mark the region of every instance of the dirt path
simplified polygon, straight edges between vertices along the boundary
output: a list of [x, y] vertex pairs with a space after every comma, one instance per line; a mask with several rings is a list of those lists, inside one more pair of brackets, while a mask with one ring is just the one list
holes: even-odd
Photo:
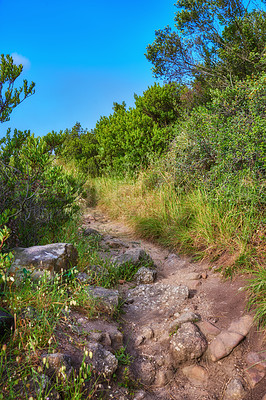
[[[186, 347], [194, 333], [190, 333], [189, 329], [196, 330], [194, 335], [203, 336], [202, 347], [207, 339], [208, 346], [235, 321], [240, 321], [247, 313], [246, 306], [246, 294], [243, 288], [246, 277], [240, 276], [233, 280], [223, 280], [220, 274], [209, 269], [208, 264], [191, 262], [189, 258], [183, 257], [144, 240], [137, 238], [130, 228], [119, 222], [112, 221], [98, 209], [88, 209], [84, 216], [84, 227], [94, 228], [103, 235], [103, 241], [113, 248], [115, 243], [116, 253], [123, 254], [130, 249], [141, 247], [153, 260], [157, 267], [157, 277], [154, 283], [130, 287], [126, 284], [120, 285], [119, 290], [125, 299], [124, 311], [122, 322], [124, 341], [128, 352], [134, 357], [129, 371], [143, 386], [135, 395], [135, 400], [148, 399], [204, 400], [245, 399], [263, 400], [266, 391], [265, 372], [266, 365], [259, 367], [252, 376], [249, 359], [251, 354], [260, 353], [266, 347], [261, 334], [253, 326], [247, 335], [228, 355], [214, 362], [211, 356], [209, 348], [199, 357], [190, 349], [189, 356], [183, 352], [182, 360], [173, 362], [174, 347]], [[176, 325], [178, 318], [184, 319], [188, 316], [180, 330]], [[125, 399], [133, 397], [115, 397], [110, 394], [110, 398]], [[176, 345], [179, 336], [184, 329], [184, 335]], [[191, 315], [197, 316], [199, 321], [192, 320]], [[188, 295], [184, 294], [188, 288]]]

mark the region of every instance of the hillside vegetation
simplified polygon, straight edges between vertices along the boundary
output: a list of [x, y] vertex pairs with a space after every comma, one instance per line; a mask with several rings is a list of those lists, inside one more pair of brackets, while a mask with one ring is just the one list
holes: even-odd
[[[192, 255], [196, 259], [205, 259], [220, 269], [226, 277], [245, 272], [248, 278], [249, 307], [255, 306], [258, 324], [266, 325], [265, 226], [266, 118], [266, 13], [263, 9], [246, 9], [242, 1], [206, 1], [178, 0], [175, 18], [176, 30], [167, 28], [156, 31], [154, 44], [148, 45], [146, 57], [152, 63], [154, 76], [164, 80], [164, 84], [155, 83], [140, 95], [134, 94], [135, 105], [128, 108], [125, 103], [114, 103], [112, 115], [101, 117], [93, 130], [83, 129], [78, 121], [72, 128], [58, 132], [53, 131], [38, 139], [29, 131], [8, 131], [0, 143], [0, 304], [15, 315], [30, 301], [35, 308], [42, 307], [39, 297], [33, 298], [31, 294], [32, 288], [26, 285], [23, 295], [14, 288], [8, 273], [13, 257], [11, 248], [61, 241], [73, 241], [82, 246], [77, 235], [80, 199], [86, 199], [87, 205], [98, 204], [115, 218], [122, 218], [130, 224], [140, 236], [148, 238], [177, 251]], [[13, 359], [19, 350], [24, 352], [37, 351], [51, 345], [46, 323], [56, 323], [57, 310], [68, 306], [68, 284], [60, 277], [60, 283], [41, 283], [39, 295], [53, 293], [49, 300], [54, 308], [49, 320], [43, 319], [42, 334], [26, 331], [23, 340], [16, 336], [11, 351]], [[34, 84], [25, 82], [22, 88], [14, 89], [14, 82], [22, 71], [22, 66], [15, 66], [11, 57], [2, 55], [0, 66], [0, 122], [8, 121], [14, 108], [34, 93]], [[82, 398], [82, 387], [66, 387], [65, 398]], [[11, 371], [17, 368], [7, 357], [5, 344], [0, 353], [0, 366], [12, 364]], [[27, 358], [20, 374], [31, 371], [31, 365]], [[76, 301], [82, 301], [75, 285], [71, 288]], [[73, 397], [73, 390], [81, 395]]]

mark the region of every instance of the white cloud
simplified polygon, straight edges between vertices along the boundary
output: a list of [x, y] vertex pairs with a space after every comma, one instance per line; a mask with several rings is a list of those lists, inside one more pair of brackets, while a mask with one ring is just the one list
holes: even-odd
[[14, 64], [18, 65], [22, 64], [24, 68], [24, 70], [29, 70], [31, 65], [30, 60], [27, 58], [15, 52], [11, 54], [12, 58], [13, 58]]

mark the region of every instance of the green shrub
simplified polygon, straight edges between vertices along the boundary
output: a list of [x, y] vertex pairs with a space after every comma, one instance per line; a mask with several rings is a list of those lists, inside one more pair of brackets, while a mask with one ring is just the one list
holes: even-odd
[[82, 189], [83, 179], [81, 176], [74, 177], [64, 171], [63, 168], [54, 163], [54, 158], [48, 150], [44, 138], [35, 138], [29, 131], [23, 132], [15, 130], [12, 138], [10, 135], [10, 130], [0, 143], [0, 162], [1, 166], [0, 173], [0, 214], [6, 210], [10, 210], [10, 218], [7, 226], [12, 230], [12, 234], [9, 240], [10, 245], [22, 244], [26, 246], [36, 244], [47, 228], [52, 230], [56, 229], [67, 220], [68, 220], [78, 207], [73, 203]]

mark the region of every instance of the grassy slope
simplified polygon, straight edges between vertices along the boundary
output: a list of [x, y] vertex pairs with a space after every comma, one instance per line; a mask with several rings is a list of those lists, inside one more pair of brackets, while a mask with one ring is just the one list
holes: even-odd
[[257, 306], [257, 317], [264, 325], [266, 321], [266, 308], [265, 304], [266, 294], [265, 263], [265, 237], [261, 222], [261, 215], [254, 209], [240, 208], [237, 202], [227, 201], [221, 197], [213, 201], [203, 189], [196, 189], [186, 194], [178, 194], [171, 184], [166, 182], [157, 187], [150, 187], [147, 175], [143, 174], [136, 180], [126, 179], [122, 180], [111, 178], [98, 178], [93, 181], [94, 186], [99, 194], [99, 205], [108, 212], [111, 217], [124, 220], [131, 225], [140, 236], [148, 238], [183, 253], [193, 254], [196, 260], [204, 258], [220, 266], [226, 276], [231, 276], [236, 273], [243, 272], [255, 276], [250, 280], [251, 304]]

